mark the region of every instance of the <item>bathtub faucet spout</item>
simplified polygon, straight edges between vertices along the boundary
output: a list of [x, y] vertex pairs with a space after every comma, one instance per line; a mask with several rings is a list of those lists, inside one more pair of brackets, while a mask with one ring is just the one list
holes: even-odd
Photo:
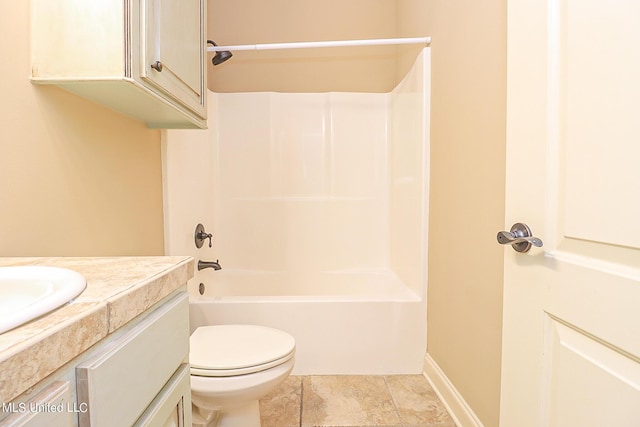
[[217, 271], [221, 269], [222, 268], [220, 265], [218, 259], [214, 262], [210, 261], [205, 261], [199, 260], [198, 263], [197, 267], [198, 271], [202, 270], [206, 268], [212, 268]]

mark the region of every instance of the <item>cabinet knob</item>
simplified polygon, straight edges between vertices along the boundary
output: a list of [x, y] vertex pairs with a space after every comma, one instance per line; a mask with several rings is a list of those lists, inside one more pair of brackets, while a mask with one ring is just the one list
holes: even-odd
[[163, 68], [163, 64], [159, 61], [154, 62], [156, 63], [151, 64], [151, 68], [159, 72], [162, 72]]

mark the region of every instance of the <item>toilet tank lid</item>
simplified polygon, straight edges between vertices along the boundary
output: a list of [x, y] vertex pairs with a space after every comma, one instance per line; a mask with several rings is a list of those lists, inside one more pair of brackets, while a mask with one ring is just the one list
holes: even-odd
[[272, 328], [255, 325], [214, 325], [199, 327], [193, 332], [190, 338], [190, 363], [193, 368], [213, 370], [220, 370], [237, 369], [260, 365], [285, 357], [295, 349], [295, 339], [288, 333]]

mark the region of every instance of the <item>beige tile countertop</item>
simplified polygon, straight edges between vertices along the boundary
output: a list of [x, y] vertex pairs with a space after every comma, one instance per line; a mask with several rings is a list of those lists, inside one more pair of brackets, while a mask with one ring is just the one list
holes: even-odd
[[87, 281], [87, 287], [75, 300], [39, 318], [0, 335], [0, 402], [8, 402], [27, 390], [96, 343], [123, 326], [183, 285], [193, 276], [193, 258], [181, 256], [156, 256], [152, 257], [111, 257], [89, 258], [82, 257], [38, 258], [0, 258], [0, 266], [39, 265], [67, 268], [81, 273]]

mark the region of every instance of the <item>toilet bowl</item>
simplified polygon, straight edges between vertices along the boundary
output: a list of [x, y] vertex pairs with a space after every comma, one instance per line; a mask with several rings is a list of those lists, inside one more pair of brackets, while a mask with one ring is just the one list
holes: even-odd
[[260, 418], [258, 400], [273, 390], [288, 377], [294, 366], [295, 360], [295, 340], [291, 335], [276, 329], [254, 325], [215, 325], [199, 327], [193, 332], [190, 338], [191, 385], [193, 410], [193, 425], [200, 427], [260, 427]]

